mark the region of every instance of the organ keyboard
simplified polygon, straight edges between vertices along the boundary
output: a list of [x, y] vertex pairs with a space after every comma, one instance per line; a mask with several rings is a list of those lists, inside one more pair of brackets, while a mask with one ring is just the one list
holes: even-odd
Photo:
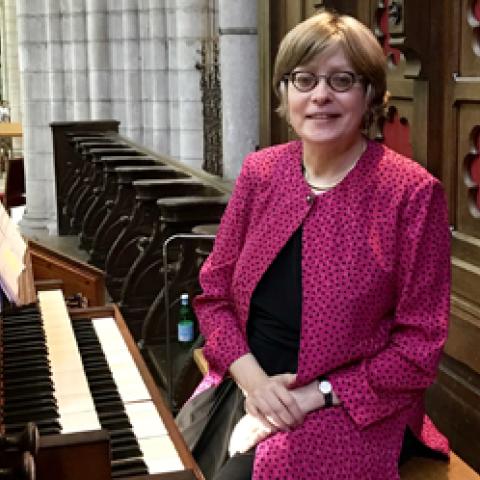
[[[40, 450], [38, 458], [38, 480], [54, 480], [80, 478], [88, 479], [127, 478], [204, 479], [186, 446], [116, 306], [99, 307], [68, 312], [60, 290], [38, 292], [38, 310], [35, 305], [19, 308], [3, 315], [1, 332], [2, 348], [2, 395], [1, 412], [2, 428], [9, 434], [22, 429], [28, 420], [36, 421], [41, 434]], [[70, 461], [55, 460], [54, 452], [79, 439], [88, 444], [88, 437], [92, 438], [92, 445], [98, 443], [101, 456], [105, 457], [105, 432], [108, 432], [111, 448], [110, 457], [111, 474], [105, 466], [92, 469], [93, 456], [78, 459], [77, 467], [68, 466]], [[78, 471], [84, 466], [89, 470], [88, 476]], [[94, 478], [91, 470], [97, 472]]]

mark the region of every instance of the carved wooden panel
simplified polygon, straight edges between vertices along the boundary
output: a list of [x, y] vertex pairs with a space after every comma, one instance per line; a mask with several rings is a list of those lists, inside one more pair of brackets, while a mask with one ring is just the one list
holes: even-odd
[[452, 242], [452, 303], [449, 335], [445, 351], [445, 357], [441, 365], [438, 382], [431, 392], [430, 399], [431, 413], [448, 436], [453, 448], [476, 469], [480, 471], [480, 460], [478, 455], [480, 432], [480, 417], [479, 413], [480, 397], [478, 390], [480, 383], [480, 351], [478, 347], [480, 340], [480, 203], [479, 199], [480, 101], [480, 53], [477, 48], [480, 4], [477, 0], [462, 0], [453, 3], [449, 12], [445, 12], [445, 24], [449, 34], [449, 43], [443, 43], [448, 71], [444, 72], [442, 88], [443, 95], [439, 100], [445, 102], [443, 128], [439, 132], [443, 138], [450, 138], [451, 169], [444, 168], [446, 186], [449, 190], [451, 221], [454, 228]]
[[375, 31], [385, 53], [391, 65], [398, 65], [401, 60], [402, 53], [395, 45], [402, 42], [404, 38], [404, 0], [384, 0], [378, 2], [375, 14], [376, 22], [376, 26]]
[[198, 67], [201, 71], [201, 83], [203, 119], [203, 138], [204, 136], [203, 161], [202, 168], [213, 175], [222, 176], [223, 172], [222, 145], [222, 131], [221, 127], [222, 119], [221, 85], [220, 80], [218, 37], [210, 37], [202, 40], [201, 55], [201, 63]]
[[460, 18], [459, 72], [454, 74], [454, 94], [457, 122], [457, 166], [455, 207], [456, 219], [455, 227], [460, 234], [471, 236], [471, 241], [480, 240], [480, 119], [479, 111], [480, 101], [480, 0], [463, 0]]
[[475, 236], [480, 237], [480, 196], [479, 192], [480, 180], [480, 128], [479, 105], [474, 103], [463, 105], [460, 110], [459, 121], [460, 130], [463, 134], [463, 138], [459, 138], [458, 177], [458, 202], [457, 206], [459, 214], [458, 217], [457, 229], [465, 233]]
[[405, 0], [385, 0], [376, 2], [375, 8], [373, 29], [387, 57], [389, 66], [387, 77], [387, 82], [390, 98], [385, 118], [381, 118], [378, 127], [377, 138], [391, 148], [416, 160], [423, 165], [427, 167], [427, 130], [428, 84], [426, 80], [421, 77], [422, 61], [419, 53], [424, 45], [417, 41], [417, 31], [413, 29], [407, 30], [406, 26], [411, 17], [406, 18], [406, 14], [411, 13]]
[[480, 0], [462, 0], [461, 35], [461, 48], [460, 75], [465, 76], [477, 76], [480, 69]]

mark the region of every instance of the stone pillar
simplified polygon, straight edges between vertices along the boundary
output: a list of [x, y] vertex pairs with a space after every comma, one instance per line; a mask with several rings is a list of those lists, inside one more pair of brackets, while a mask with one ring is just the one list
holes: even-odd
[[146, 142], [150, 137], [149, 129], [151, 124], [151, 143], [148, 143], [154, 151], [167, 153], [171, 154], [169, 137], [170, 135], [169, 98], [168, 71], [167, 28], [167, 20], [165, 3], [157, 0], [150, 0], [148, 15], [148, 27], [149, 37], [140, 41], [145, 43], [146, 54], [142, 80], [142, 88], [144, 96], [144, 114], [145, 136]]
[[[3, 99], [7, 101], [10, 109], [10, 118], [12, 122], [21, 122], [22, 118], [20, 100], [20, 79], [18, 57], [18, 47], [17, 28], [16, 9], [15, 0], [4, 0], [2, 7], [2, 46], [1, 50], [2, 54], [2, 89]], [[22, 139], [18, 138], [12, 139], [13, 155], [22, 155]]]
[[110, 68], [108, 49], [106, 0], [87, 0], [86, 5], [86, 43], [89, 99], [90, 101], [91, 119], [105, 119], [111, 116]]
[[257, 0], [219, 0], [220, 65], [221, 90], [222, 94], [222, 119], [223, 165], [224, 177], [232, 179], [238, 175], [245, 155], [255, 149], [259, 142], [259, 77], [257, 35]]
[[42, 2], [32, 2], [28, 0], [17, 0], [17, 12], [19, 37], [19, 58], [21, 78], [21, 88], [23, 119], [24, 151], [26, 177], [26, 210], [21, 224], [33, 228], [46, 226], [54, 211], [54, 187], [53, 176], [51, 134], [48, 126], [50, 119], [50, 85], [49, 81], [51, 52], [49, 50], [48, 33], [48, 15]]
[[167, 10], [168, 60], [169, 77], [170, 121], [171, 128], [170, 139], [170, 154], [195, 168], [201, 168], [203, 157], [203, 124], [200, 82], [201, 76], [200, 70], [195, 66], [201, 62], [201, 48], [202, 40], [208, 33], [208, 24], [209, 4], [208, 0], [170, 0], [170, 6]]
[[108, 48], [109, 54], [109, 61], [111, 77], [111, 94], [112, 112], [111, 114], [113, 119], [122, 120], [126, 117], [125, 85], [123, 49], [123, 41], [122, 2], [118, 0], [108, 0], [107, 7], [107, 24], [109, 40]]
[[[88, 61], [88, 53], [87, 18], [85, 2], [76, 0], [68, 0], [66, 8], [62, 9], [65, 15], [67, 21], [65, 30], [60, 38], [66, 52], [65, 61], [62, 67], [65, 75], [65, 80], [71, 84], [71, 90], [67, 88], [66, 91], [71, 93], [71, 98], [73, 110], [73, 116], [62, 118], [55, 118], [55, 120], [78, 119], [91, 119], [91, 110], [89, 88]], [[58, 0], [51, 0], [51, 2], [59, 3]]]
[[141, 88], [140, 56], [139, 41], [139, 30], [138, 19], [137, 0], [123, 0], [122, 21], [123, 33], [124, 85], [125, 89], [124, 91], [126, 111], [123, 124], [121, 127], [127, 137], [138, 139], [138, 141], [142, 141], [141, 133], [142, 129], [142, 125], [141, 121], [142, 117], [142, 105], [140, 101], [142, 95]]

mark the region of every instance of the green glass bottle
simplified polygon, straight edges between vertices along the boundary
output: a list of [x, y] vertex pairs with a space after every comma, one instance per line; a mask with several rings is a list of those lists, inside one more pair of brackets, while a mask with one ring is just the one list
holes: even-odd
[[177, 338], [180, 343], [189, 343], [193, 342], [194, 338], [194, 315], [191, 307], [189, 301], [189, 297], [188, 293], [182, 293], [180, 297], [180, 306], [178, 328]]

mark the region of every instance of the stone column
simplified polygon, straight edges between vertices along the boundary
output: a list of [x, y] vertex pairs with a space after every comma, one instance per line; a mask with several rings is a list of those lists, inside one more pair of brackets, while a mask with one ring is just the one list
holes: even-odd
[[[6, 100], [10, 109], [10, 118], [12, 122], [21, 122], [22, 118], [20, 100], [20, 79], [18, 59], [18, 47], [17, 30], [16, 7], [14, 0], [4, 0], [1, 10], [1, 59], [2, 67], [1, 71], [2, 81], [2, 91], [3, 99]], [[12, 138], [13, 156], [21, 156], [23, 143], [21, 138]]]
[[126, 104], [126, 114], [121, 126], [122, 131], [130, 138], [142, 141], [141, 134], [142, 128], [141, 121], [142, 105], [140, 101], [142, 95], [141, 88], [140, 56], [139, 41], [138, 9], [136, 0], [123, 0], [122, 20], [123, 34], [124, 84], [125, 89], [124, 92]]
[[219, 0], [220, 65], [221, 90], [222, 94], [222, 121], [223, 163], [224, 177], [232, 179], [238, 175], [245, 155], [255, 149], [259, 142], [259, 77], [257, 35], [257, 0]]
[[44, 227], [53, 215], [54, 209], [54, 184], [53, 179], [51, 134], [48, 126], [50, 119], [50, 85], [49, 80], [51, 55], [49, 50], [47, 14], [43, 2], [32, 2], [28, 0], [17, 0], [17, 10], [19, 41], [19, 58], [21, 77], [21, 88], [23, 119], [25, 169], [26, 173], [26, 208], [22, 224], [29, 227]]
[[150, 138], [149, 128], [151, 124], [151, 140], [149, 144], [154, 151], [170, 154], [169, 138], [170, 132], [170, 122], [168, 104], [169, 95], [168, 74], [167, 25], [166, 7], [164, 3], [157, 0], [150, 0], [148, 15], [148, 38], [142, 39], [145, 45], [146, 54], [142, 80], [144, 99], [144, 122], [146, 130], [145, 135], [146, 140]]
[[201, 48], [202, 40], [208, 33], [208, 13], [209, 4], [208, 0], [170, 0], [167, 12], [168, 58], [169, 80], [169, 100], [171, 132], [170, 137], [170, 154], [193, 167], [200, 169], [203, 161], [203, 121], [200, 83], [201, 75], [200, 71], [196, 66], [201, 60]]
[[108, 0], [107, 7], [107, 23], [109, 43], [108, 45], [111, 80], [111, 87], [112, 119], [122, 120], [126, 117], [125, 84], [125, 79], [123, 71], [124, 66], [123, 49], [122, 1], [117, 0]]
[[91, 114], [92, 119], [103, 119], [111, 117], [110, 66], [108, 49], [106, 0], [87, 0], [86, 5], [86, 16], [87, 62], [89, 95]]

